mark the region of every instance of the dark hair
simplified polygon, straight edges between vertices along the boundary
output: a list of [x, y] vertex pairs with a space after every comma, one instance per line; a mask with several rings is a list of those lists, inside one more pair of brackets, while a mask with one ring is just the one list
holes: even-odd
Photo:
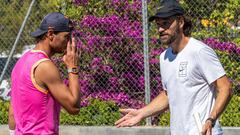
[[[38, 43], [46, 38], [46, 34], [48, 33], [45, 33], [37, 37], [35, 37], [35, 43]], [[58, 34], [60, 32], [58, 31], [54, 31], [54, 34]]]
[[192, 22], [190, 17], [185, 15], [182, 16], [184, 20], [183, 32], [185, 36], [191, 36], [192, 26]]
[[35, 37], [35, 43], [38, 43], [46, 38], [46, 33], [43, 34], [37, 37]]
[[181, 18], [182, 18], [184, 22], [183, 31], [184, 35], [187, 36], [191, 36], [192, 24], [192, 22], [189, 16], [183, 15], [179, 15], [175, 16], [171, 16], [176, 19], [177, 19], [178, 22]]

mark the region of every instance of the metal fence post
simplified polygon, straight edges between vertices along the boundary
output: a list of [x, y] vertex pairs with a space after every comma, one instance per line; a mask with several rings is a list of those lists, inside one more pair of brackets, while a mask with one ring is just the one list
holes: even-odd
[[[145, 103], [148, 104], [150, 103], [150, 83], [149, 66], [149, 57], [148, 50], [149, 52], [148, 43], [148, 21], [147, 8], [148, 10], [147, 5], [147, 0], [142, 0], [142, 14], [143, 30], [143, 37], [144, 53], [144, 73], [145, 89]], [[146, 121], [146, 125], [150, 126], [151, 124], [151, 118], [147, 118]]]

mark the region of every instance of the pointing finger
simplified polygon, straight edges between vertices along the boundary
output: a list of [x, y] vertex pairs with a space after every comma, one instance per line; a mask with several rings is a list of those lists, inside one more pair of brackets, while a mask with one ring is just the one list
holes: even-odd
[[71, 50], [71, 45], [70, 41], [68, 41], [67, 46], [67, 54], [69, 54]]

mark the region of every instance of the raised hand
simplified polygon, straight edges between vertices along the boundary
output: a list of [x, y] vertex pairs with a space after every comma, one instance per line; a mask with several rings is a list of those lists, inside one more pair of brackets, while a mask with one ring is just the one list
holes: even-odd
[[63, 57], [63, 60], [64, 62], [68, 68], [77, 67], [79, 62], [79, 59], [80, 51], [76, 46], [75, 38], [72, 38], [72, 43], [69, 41], [67, 45], [67, 49], [66, 53]]

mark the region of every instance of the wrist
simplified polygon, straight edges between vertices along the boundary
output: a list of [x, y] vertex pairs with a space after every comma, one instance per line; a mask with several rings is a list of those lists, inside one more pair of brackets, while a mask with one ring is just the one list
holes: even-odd
[[67, 70], [68, 73], [77, 74], [79, 73], [79, 71], [78, 67], [68, 67]]
[[215, 125], [216, 119], [214, 119], [214, 118], [210, 116], [211, 117], [207, 118], [208, 119], [204, 122], [208, 123], [206, 122], [210, 122], [212, 127], [216, 126]]
[[147, 117], [145, 112], [144, 111], [142, 107], [141, 109], [136, 110], [139, 112], [139, 115], [141, 119], [145, 119]]

